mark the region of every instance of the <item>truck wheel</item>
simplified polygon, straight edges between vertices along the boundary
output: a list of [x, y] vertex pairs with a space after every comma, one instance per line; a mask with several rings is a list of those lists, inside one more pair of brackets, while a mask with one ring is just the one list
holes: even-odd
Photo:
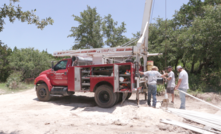
[[132, 93], [128, 93], [126, 100], [127, 100], [131, 97]]
[[51, 99], [50, 92], [49, 93], [48, 88], [46, 84], [39, 84], [41, 85], [37, 86], [37, 91], [36, 89], [37, 96], [40, 101], [49, 101]]
[[116, 99], [116, 95], [117, 94], [113, 93], [113, 89], [109, 86], [105, 85], [102, 85], [98, 87], [95, 92], [95, 100], [98, 106], [102, 107], [103, 108], [107, 108], [111, 107], [115, 104], [117, 97]]

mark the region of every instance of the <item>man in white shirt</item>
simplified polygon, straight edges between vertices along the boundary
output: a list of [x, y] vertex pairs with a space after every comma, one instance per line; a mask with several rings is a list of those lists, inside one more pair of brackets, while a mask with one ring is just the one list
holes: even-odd
[[[177, 90], [177, 89], [184, 92], [187, 92], [188, 88], [189, 90], [188, 76], [187, 72], [181, 67], [183, 66], [177, 66], [177, 71], [180, 72], [179, 77], [179, 79], [177, 85], [175, 86], [175, 90]], [[181, 92], [180, 91], [180, 96], [181, 102], [180, 109], [185, 109], [185, 94]]]
[[167, 93], [170, 94], [171, 94], [172, 98], [171, 104], [172, 103], [174, 103], [174, 94], [175, 82], [175, 78], [173, 70], [172, 72], [172, 67], [170, 66], [167, 67], [168, 73], [166, 75], [168, 76], [167, 81]]
[[151, 97], [152, 94], [153, 98], [153, 102], [152, 107], [156, 108], [156, 104], [157, 100], [156, 98], [157, 90], [157, 78], [160, 77], [165, 77], [158, 72], [158, 68], [155, 66], [153, 66], [151, 71], [141, 72], [140, 71], [138, 72], [142, 75], [144, 75], [148, 77], [148, 98], [147, 102], [150, 107]]

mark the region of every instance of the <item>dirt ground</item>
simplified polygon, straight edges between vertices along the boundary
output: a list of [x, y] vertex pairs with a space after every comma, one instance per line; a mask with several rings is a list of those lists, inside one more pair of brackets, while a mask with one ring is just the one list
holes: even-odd
[[[162, 134], [170, 133], [171, 134], [182, 133], [184, 134], [193, 132], [184, 129], [163, 124], [158, 121], [161, 119], [170, 119], [183, 122], [183, 118], [177, 116], [166, 112], [159, 108], [155, 109], [147, 106], [142, 94], [141, 97], [142, 101], [139, 107], [135, 102], [135, 94], [127, 101], [123, 105], [119, 104], [111, 108], [101, 108], [97, 106], [93, 98], [94, 94], [92, 93], [77, 93], [73, 96], [69, 97], [55, 98], [48, 102], [38, 101], [34, 88], [26, 91], [12, 94], [0, 95], [0, 134], [71, 134], [83, 134], [87, 133], [94, 134], [99, 134], [103, 133], [110, 134]], [[202, 102], [196, 101], [190, 98], [187, 98], [186, 109], [191, 110], [214, 114], [219, 110], [203, 104]], [[174, 108], [178, 108], [180, 104], [178, 96], [175, 100]], [[164, 96], [157, 96], [158, 101], [162, 100]], [[212, 102], [217, 104], [215, 105], [221, 106], [221, 102]], [[161, 105], [158, 102], [158, 107]]]

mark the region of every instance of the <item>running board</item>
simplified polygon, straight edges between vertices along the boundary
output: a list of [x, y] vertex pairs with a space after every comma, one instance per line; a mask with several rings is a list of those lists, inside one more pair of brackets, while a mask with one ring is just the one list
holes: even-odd
[[63, 95], [60, 95], [50, 94], [51, 97], [63, 97]]
[[74, 93], [70, 92], [69, 92], [67, 87], [53, 87], [50, 92], [50, 96], [62, 97], [63, 96], [69, 96]]

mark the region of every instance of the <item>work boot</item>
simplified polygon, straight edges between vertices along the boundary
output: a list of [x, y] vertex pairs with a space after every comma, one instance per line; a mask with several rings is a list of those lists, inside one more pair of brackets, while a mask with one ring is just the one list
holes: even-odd
[[147, 101], [148, 106], [152, 106], [150, 104], [150, 101]]

